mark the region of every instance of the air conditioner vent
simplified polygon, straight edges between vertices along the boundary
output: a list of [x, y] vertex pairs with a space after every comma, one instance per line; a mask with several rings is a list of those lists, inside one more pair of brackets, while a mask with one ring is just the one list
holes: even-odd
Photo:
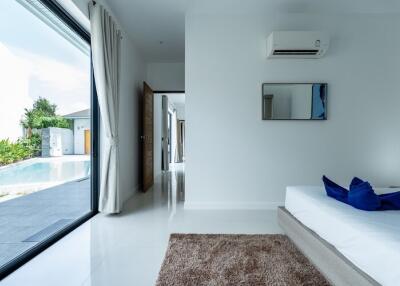
[[273, 54], [276, 55], [317, 55], [319, 51], [320, 50], [274, 50]]

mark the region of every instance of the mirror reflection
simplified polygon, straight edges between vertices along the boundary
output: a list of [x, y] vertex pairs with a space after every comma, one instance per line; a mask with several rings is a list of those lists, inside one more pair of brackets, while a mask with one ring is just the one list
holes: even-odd
[[327, 83], [306, 83], [302, 84], [286, 83], [264, 83], [262, 89], [262, 120], [326, 120], [327, 87]]

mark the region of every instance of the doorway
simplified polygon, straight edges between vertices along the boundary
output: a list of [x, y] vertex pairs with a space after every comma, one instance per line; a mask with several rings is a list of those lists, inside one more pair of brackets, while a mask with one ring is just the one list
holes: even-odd
[[185, 106], [185, 92], [154, 92], [154, 172], [155, 176], [172, 170], [179, 165], [179, 167], [183, 167], [185, 159]]
[[153, 91], [149, 85], [144, 83], [143, 91], [142, 116], [142, 127], [143, 129], [141, 137], [142, 143], [142, 167], [143, 191], [146, 191], [152, 187], [156, 178], [157, 177], [171, 170], [176, 170], [176, 167], [180, 169], [184, 167], [185, 155], [185, 95], [184, 91], [173, 92], [157, 91]]

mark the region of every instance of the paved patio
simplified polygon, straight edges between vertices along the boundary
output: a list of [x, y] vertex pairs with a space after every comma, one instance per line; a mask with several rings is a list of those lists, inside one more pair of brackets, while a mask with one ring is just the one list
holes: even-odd
[[78, 218], [90, 212], [90, 179], [84, 179], [79, 181], [71, 182], [0, 203], [0, 267], [13, 258], [17, 256]]

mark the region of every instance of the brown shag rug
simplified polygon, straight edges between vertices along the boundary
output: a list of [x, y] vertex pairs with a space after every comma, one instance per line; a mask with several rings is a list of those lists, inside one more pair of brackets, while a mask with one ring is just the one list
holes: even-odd
[[320, 286], [331, 285], [285, 235], [239, 235], [185, 234], [171, 234], [168, 249], [156, 284], [157, 286], [210, 285], [250, 285], [254, 286], [263, 285], [283, 285], [281, 286], [316, 285]]

